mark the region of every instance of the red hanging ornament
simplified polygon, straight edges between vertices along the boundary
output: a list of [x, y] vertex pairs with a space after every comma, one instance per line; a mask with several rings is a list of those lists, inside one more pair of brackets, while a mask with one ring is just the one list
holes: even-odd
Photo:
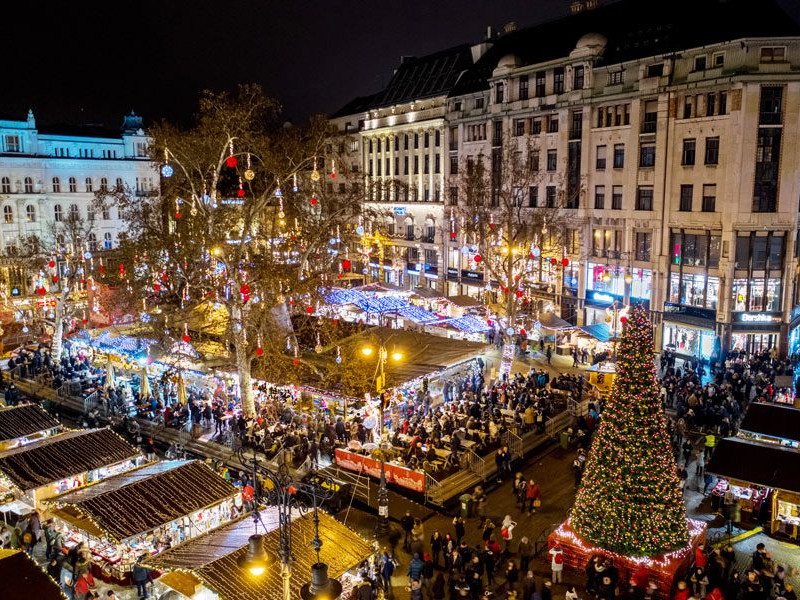
[[161, 288], [160, 284], [157, 283], [152, 286], [152, 287], [155, 292], [159, 292], [161, 289]]
[[351, 269], [352, 264], [350, 260], [348, 259], [344, 259], [341, 264], [342, 264], [342, 268], [347, 271]]
[[226, 166], [230, 168], [234, 168], [237, 166], [238, 162], [237, 158], [235, 156], [231, 155], [226, 158]]
[[456, 232], [450, 232], [450, 238], [451, 240], [455, 240], [456, 238]]
[[87, 323], [87, 319], [86, 318], [82, 318], [81, 320], [82, 324], [86, 325], [85, 324]]
[[184, 334], [182, 338], [183, 342], [187, 342], [186, 343], [190, 342], [191, 337], [187, 334]]
[[343, 279], [343, 274], [339, 273], [338, 275], [337, 273], [337, 279]]
[[101, 275], [105, 274], [105, 267], [102, 265], [100, 265], [99, 268], [99, 272]]
[[237, 190], [237, 195], [239, 198], [243, 198], [245, 195], [245, 190], [242, 188], [241, 188]]
[[58, 275], [54, 275], [52, 276], [52, 280], [54, 283], [58, 282], [59, 278]]
[[56, 265], [55, 261], [51, 260], [48, 262], [48, 266], [51, 268], [54, 268]]
[[533, 253], [531, 251], [528, 255], [528, 258], [532, 260], [535, 258]]
[[521, 328], [519, 334], [521, 335], [519, 336], [525, 337], [526, 335], [526, 330], [523, 328]]
[[263, 348], [259, 347], [255, 350], [257, 356], [263, 356], [264, 352]]
[[477, 263], [480, 263], [482, 260], [482, 256], [478, 254], [477, 253], [474, 257], [474, 261]]
[[492, 326], [493, 325], [493, 321], [490, 319], [489, 318], [486, 322], [488, 326]]
[[504, 287], [503, 289], [503, 293], [507, 295], [508, 293], [509, 295], [509, 289], [508, 287]]
[[245, 294], [249, 294], [251, 290], [250, 289], [249, 285], [245, 283], [240, 287], [240, 293]]
[[250, 298], [249, 294], [243, 294], [242, 301], [246, 303], [247, 302], [251, 299]]
[[556, 258], [552, 258], [550, 259], [551, 265], [555, 266], [557, 264], [557, 260]]
[[125, 267], [123, 263], [121, 263], [118, 265], [118, 269], [120, 276], [124, 276], [125, 272]]
[[180, 219], [181, 215], [180, 211], [175, 213], [175, 218], [178, 219]]
[[167, 282], [168, 280], [168, 275], [167, 273], [163, 273], [161, 277], [162, 281]]
[[46, 291], [44, 287], [41, 287], [37, 288], [36, 293], [41, 296], [42, 296], [46, 294]]
[[298, 358], [294, 358], [293, 360], [293, 364], [296, 366], [299, 365], [299, 360]]
[[516, 293], [516, 297], [518, 298], [522, 298], [523, 294], [522, 290], [517, 290]]
[[314, 310], [315, 309], [311, 306], [309, 306], [306, 308], [306, 312], [309, 314], [313, 314]]
[[317, 205], [318, 201], [316, 197], [314, 196], [313, 195], [310, 199], [310, 204], [313, 206]]
[[628, 321], [628, 320], [627, 316], [622, 316], [620, 317], [620, 321], [622, 324], [626, 324]]
[[563, 257], [561, 263], [563, 267], [568, 267], [570, 263], [569, 259], [567, 257]]

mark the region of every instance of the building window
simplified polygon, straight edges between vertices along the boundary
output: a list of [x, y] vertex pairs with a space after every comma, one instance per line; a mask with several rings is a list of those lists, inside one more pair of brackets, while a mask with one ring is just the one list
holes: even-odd
[[654, 167], [655, 163], [655, 142], [642, 142], [640, 145], [640, 156], [639, 167], [646, 168]]
[[612, 186], [612, 199], [611, 210], [622, 210], [623, 194], [623, 187], [619, 185]]
[[777, 125], [782, 123], [782, 96], [783, 88], [776, 86], [765, 86], [761, 88], [760, 98], [759, 119], [759, 124], [764, 125]]
[[620, 71], [609, 72], [609, 85], [619, 85], [624, 83], [624, 71], [620, 70]]
[[618, 258], [621, 252], [623, 231], [614, 229], [594, 229], [593, 232], [591, 254], [596, 257], [603, 257]]
[[556, 208], [556, 190], [555, 186], [546, 186], [546, 193], [545, 202], [546, 208]]
[[705, 144], [704, 163], [707, 165], [717, 165], [719, 161], [719, 144], [720, 140], [719, 137], [707, 137], [705, 140]]
[[682, 153], [681, 164], [684, 166], [691, 166], [695, 164], [696, 144], [696, 139], [691, 138], [683, 140]]
[[775, 212], [777, 208], [778, 186], [778, 168], [780, 155], [781, 137], [781, 128], [775, 127], [759, 127], [758, 132], [754, 187], [753, 212]]
[[106, 177], [102, 177], [100, 183], [100, 191], [103, 192], [108, 192], [108, 181]]
[[707, 57], [704, 55], [700, 56], [696, 56], [694, 59], [694, 66], [693, 70], [696, 72], [701, 71], [706, 71], [706, 65]]
[[441, 156], [437, 153], [434, 157], [434, 173], [438, 175], [441, 171]]
[[578, 65], [573, 68], [573, 89], [578, 90], [583, 89], [585, 84], [585, 69], [583, 65]]
[[596, 185], [595, 188], [595, 197], [594, 208], [602, 211], [605, 207], [605, 185]]
[[664, 67], [664, 63], [658, 63], [656, 64], [652, 64], [647, 66], [646, 71], [646, 78], [656, 77], [660, 77], [663, 75]]
[[458, 156], [456, 155], [450, 157], [450, 175], [454, 175], [458, 174]]
[[423, 173], [425, 174], [429, 174], [430, 170], [430, 156], [426, 154], [424, 157], [424, 167]]
[[528, 99], [529, 89], [528, 90], [529, 83], [529, 79], [527, 75], [521, 75], [518, 81], [518, 96], [520, 100], [524, 100]]
[[557, 167], [557, 149], [549, 149], [547, 152], [547, 162], [546, 167], [547, 171], [556, 171]]
[[453, 186], [449, 188], [449, 202], [452, 207], [458, 205], [458, 187]]
[[33, 193], [34, 191], [33, 179], [30, 177], [25, 177], [24, 180], [24, 192], [27, 193]]
[[553, 74], [553, 78], [554, 94], [560, 94], [564, 92], [564, 67], [554, 68]]
[[93, 192], [93, 181], [91, 177], [87, 177], [85, 180], [85, 191], [88, 192]]
[[95, 252], [98, 250], [97, 243], [96, 235], [94, 232], [90, 232], [87, 236], [88, 248], [91, 252]]
[[525, 135], [525, 119], [515, 119], [513, 123], [513, 135], [517, 137]]
[[613, 165], [613, 169], [620, 169], [624, 168], [624, 158], [625, 154], [624, 149], [624, 144], [614, 144]]
[[495, 103], [500, 104], [504, 102], [504, 84], [501, 82], [497, 82], [495, 85]]
[[535, 76], [535, 97], [542, 97], [546, 95], [546, 76], [545, 72], [537, 72]]
[[640, 261], [644, 261], [646, 262], [651, 260], [652, 234], [649, 232], [635, 232], [635, 260]]
[[434, 136], [434, 143], [435, 147], [440, 147], [441, 143], [441, 134], [440, 130], [436, 130]]
[[[423, 137], [424, 143], [424, 148], [429, 148], [430, 142], [430, 136], [429, 132], [425, 132]], [[388, 138], [386, 141], [386, 145], [385, 150], [389, 151], [388, 150]]]
[[479, 97], [474, 100], [474, 108], [477, 109], [483, 109], [484, 107], [484, 99], [483, 97]]
[[13, 224], [14, 220], [13, 209], [10, 205], [5, 205], [3, 208], [4, 223], [9, 224]]
[[93, 205], [90, 202], [87, 208], [87, 220], [91, 222], [95, 220], [95, 213]]
[[62, 191], [61, 190], [60, 179], [57, 177], [53, 177], [52, 180], [52, 190], [54, 193], [58, 193]]
[[538, 149], [529, 151], [529, 168], [532, 173], [538, 172], [540, 168], [540, 153]]
[[70, 207], [70, 219], [74, 221], [77, 221], [80, 217], [79, 209], [77, 204], [71, 204]]
[[63, 221], [63, 210], [61, 205], [57, 203], [54, 207], [54, 219], [57, 223]]
[[529, 207], [534, 208], [538, 207], [538, 186], [529, 186]]
[[547, 133], [554, 133], [558, 132], [559, 128], [559, 120], [558, 115], [551, 115], [547, 117]]
[[542, 122], [540, 118], [533, 118], [531, 121], [531, 134], [536, 135], [541, 134], [542, 130]]
[[716, 184], [703, 184], [702, 207], [702, 212], [715, 212], [716, 190]]
[[104, 235], [104, 250], [111, 250], [113, 246], [112, 238], [112, 234], [110, 232], [106, 232]]
[[723, 115], [727, 114], [727, 92], [719, 92], [719, 109], [718, 114]]
[[786, 55], [786, 47], [782, 46], [776, 46], [772, 47], [762, 47], [760, 50], [760, 62], [764, 63], [767, 62], [784, 62]]
[[0, 180], [0, 193], [9, 194], [11, 193], [11, 182], [9, 177], [2, 177], [2, 180]]
[[606, 145], [598, 145], [596, 148], [596, 170], [601, 171], [605, 170], [606, 166]]
[[653, 186], [639, 186], [637, 190], [636, 204], [635, 209], [639, 211], [653, 211]]
[[684, 184], [680, 186], [679, 210], [683, 212], [691, 212], [692, 210], [693, 185], [689, 184]]
[[724, 66], [724, 52], [719, 52], [712, 55], [712, 63], [714, 68], [720, 68]]
[[103, 206], [102, 211], [102, 218], [107, 221], [111, 220], [111, 216], [110, 207], [106, 206]]
[[36, 207], [33, 205], [26, 205], [26, 222], [31, 223], [36, 222]]
[[21, 143], [19, 135], [5, 135], [5, 151], [11, 153], [21, 153], [22, 149]]
[[582, 135], [583, 114], [581, 110], [575, 110], [577, 111], [572, 111], [571, 115], [570, 132], [569, 130], [570, 139], [580, 139]]

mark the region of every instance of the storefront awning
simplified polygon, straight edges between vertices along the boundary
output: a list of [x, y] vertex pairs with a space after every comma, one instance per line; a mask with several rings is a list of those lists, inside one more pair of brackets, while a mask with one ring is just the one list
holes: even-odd
[[587, 325], [579, 327], [580, 330], [590, 336], [602, 342], [607, 342], [611, 340], [613, 336], [610, 327], [605, 323], [596, 323], [591, 325]]
[[778, 446], [766, 445], [747, 441], [736, 438], [724, 438], [719, 443], [706, 467], [706, 471], [716, 476], [783, 490], [800, 493], [800, 453], [795, 449], [788, 449]]
[[573, 325], [551, 312], [545, 312], [540, 315], [539, 320], [540, 323], [543, 328], [554, 330], [564, 330], [576, 327]]
[[741, 423], [739, 428], [744, 431], [787, 440], [800, 441], [800, 410], [781, 405], [759, 402], [750, 404]]

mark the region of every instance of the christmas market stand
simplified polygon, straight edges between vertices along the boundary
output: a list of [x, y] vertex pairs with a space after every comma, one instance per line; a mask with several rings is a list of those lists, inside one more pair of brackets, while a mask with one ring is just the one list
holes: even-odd
[[16, 447], [27, 445], [40, 439], [53, 436], [62, 428], [61, 424], [53, 417], [36, 404], [24, 404], [0, 409], [0, 451], [9, 450]]
[[0, 549], [0, 592], [0, 596], [4, 600], [67, 600], [59, 584], [54, 580], [41, 568], [23, 550]]
[[[176, 546], [154, 557], [145, 560], [145, 565], [163, 574], [154, 582], [158, 593], [174, 589], [190, 600], [280, 600], [283, 596], [283, 585], [281, 575], [281, 563], [278, 559], [280, 544], [278, 508], [270, 507], [261, 511], [261, 519], [266, 530], [264, 544], [267, 554], [273, 559], [262, 576], [257, 578], [243, 572], [238, 562], [247, 552], [249, 538], [254, 532], [253, 520], [247, 517]], [[370, 544], [336, 519], [319, 511], [319, 533], [322, 543], [319, 560], [328, 565], [328, 575], [341, 581], [343, 588], [342, 598], [350, 598], [350, 590], [359, 583], [358, 574], [351, 571], [373, 553]], [[291, 521], [292, 557], [291, 598], [301, 598], [301, 586], [307, 581], [311, 566], [318, 560], [311, 544], [315, 531], [312, 513], [293, 512]], [[259, 532], [264, 532], [259, 524]]]
[[69, 431], [21, 446], [0, 452], [0, 497], [9, 502], [16, 500], [35, 509], [43, 509], [40, 503], [44, 500], [65, 492], [129, 470], [143, 463], [146, 459], [138, 450], [108, 428], [91, 430]]
[[142, 467], [92, 485], [51, 498], [47, 503], [52, 509], [52, 514], [65, 531], [66, 550], [81, 542], [87, 544], [93, 556], [97, 576], [105, 580], [125, 584], [129, 583], [130, 572], [139, 555], [152, 556], [176, 544], [203, 534], [228, 522], [241, 512], [241, 496], [237, 489], [200, 461], [163, 461]]

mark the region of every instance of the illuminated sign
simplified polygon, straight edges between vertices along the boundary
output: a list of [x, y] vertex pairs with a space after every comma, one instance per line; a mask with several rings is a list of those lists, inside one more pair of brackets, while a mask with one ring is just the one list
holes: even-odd
[[780, 313], [748, 312], [750, 313], [734, 313], [734, 319], [739, 322], [743, 323], [766, 324], [781, 323], [782, 318]]
[[604, 302], [611, 303], [615, 300], [613, 296], [603, 293], [592, 293], [592, 299], [598, 302]]
[[404, 207], [395, 207], [394, 206], [393, 211], [396, 216], [405, 216], [406, 214], [406, 208]]

